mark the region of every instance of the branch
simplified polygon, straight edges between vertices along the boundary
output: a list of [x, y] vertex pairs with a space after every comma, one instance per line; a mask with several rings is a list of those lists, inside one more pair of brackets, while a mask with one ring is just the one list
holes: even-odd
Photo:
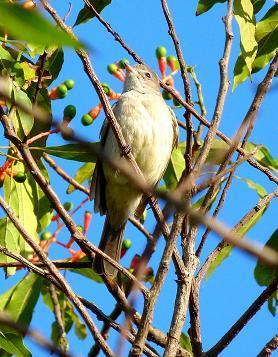
[[250, 306], [245, 312], [238, 320], [216, 344], [216, 345], [212, 347], [209, 351], [204, 354], [206, 356], [216, 356], [224, 350], [232, 341], [246, 325], [253, 316], [259, 311], [262, 306], [277, 288], [278, 286], [278, 279], [276, 279], [268, 286]]
[[26, 335], [32, 340], [46, 350], [48, 350], [51, 354], [55, 353], [57, 356], [64, 357], [73, 357], [72, 353], [62, 351], [61, 349], [56, 346], [51, 342], [44, 338], [41, 334], [36, 331], [32, 329], [17, 323], [11, 319], [10, 318], [6, 313], [2, 312], [0, 312], [0, 321], [1, 325], [5, 325], [17, 331], [22, 335], [24, 336]]
[[273, 352], [278, 348], [278, 336], [277, 334], [268, 342], [267, 343], [261, 351], [257, 356], [258, 357], [269, 357], [272, 353]]
[[46, 153], [43, 153], [43, 156], [46, 161], [56, 172], [59, 175], [66, 181], [77, 189], [85, 193], [85, 194], [89, 195], [89, 189], [86, 188], [68, 175], [62, 168], [58, 166], [54, 160]]
[[37, 255], [44, 263], [49, 271], [57, 281], [63, 288], [67, 296], [72, 302], [76, 308], [79, 312], [92, 334], [97, 343], [98, 343], [106, 356], [113, 356], [113, 353], [103, 338], [100, 334], [97, 328], [81, 301], [73, 291], [63, 276], [39, 246], [28, 233], [22, 225], [15, 215], [13, 211], [4, 200], [0, 195], [0, 205], [16, 228], [20, 233], [25, 241], [32, 247], [34, 251]]

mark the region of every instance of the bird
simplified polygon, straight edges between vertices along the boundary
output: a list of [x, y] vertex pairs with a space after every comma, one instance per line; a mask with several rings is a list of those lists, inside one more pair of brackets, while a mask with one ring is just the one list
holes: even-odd
[[[143, 63], [133, 66], [126, 64], [126, 76], [122, 93], [119, 99], [113, 107], [113, 112], [122, 132], [124, 138], [146, 180], [149, 185], [156, 186], [162, 177], [168, 165], [173, 150], [178, 144], [178, 126], [175, 114], [165, 102], [161, 94], [159, 78], [156, 73]], [[111, 167], [107, 162], [98, 160], [92, 177], [91, 188], [91, 199], [94, 199], [94, 211], [106, 216], [99, 245], [99, 249], [118, 262], [120, 257], [123, 235], [128, 218], [132, 215], [140, 216], [144, 209], [146, 200], [138, 188], [116, 169]], [[126, 160], [120, 149], [110, 123], [105, 118], [100, 134], [100, 143], [104, 154], [114, 161]], [[118, 270], [96, 253], [93, 265], [94, 270], [99, 274], [108, 277], [115, 278]]]

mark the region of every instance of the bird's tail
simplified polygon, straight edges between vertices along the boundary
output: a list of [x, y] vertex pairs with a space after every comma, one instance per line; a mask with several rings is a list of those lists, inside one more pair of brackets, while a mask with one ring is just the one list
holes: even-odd
[[[122, 239], [126, 223], [117, 230], [115, 230], [112, 228], [108, 217], [106, 217], [102, 234], [99, 246], [100, 251], [101, 250], [114, 260], [118, 262], [120, 259], [121, 249], [122, 243]], [[105, 260], [101, 256], [97, 254], [94, 261], [93, 268], [98, 274], [107, 276], [112, 277], [116, 276], [118, 270]]]

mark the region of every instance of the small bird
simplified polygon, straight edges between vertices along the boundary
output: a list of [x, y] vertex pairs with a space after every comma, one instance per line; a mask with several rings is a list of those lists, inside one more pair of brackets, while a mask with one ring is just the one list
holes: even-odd
[[[173, 148], [177, 146], [178, 140], [178, 127], [176, 118], [171, 108], [167, 106], [160, 91], [159, 78], [147, 65], [140, 64], [135, 66], [126, 65], [126, 77], [123, 92], [120, 98], [113, 108], [114, 113], [126, 142], [130, 147], [132, 153], [148, 184], [155, 186], [161, 179], [167, 167]], [[112, 168], [105, 162], [98, 161], [96, 165], [91, 184], [91, 199], [94, 199], [94, 210], [102, 215], [107, 214], [99, 246], [100, 249], [116, 261], [120, 259], [122, 239], [126, 223], [130, 215], [143, 213], [142, 207], [145, 200], [140, 191], [123, 175], [119, 171]], [[122, 154], [110, 124], [106, 118], [101, 130], [101, 144], [105, 154], [115, 161], [126, 160]], [[94, 270], [99, 274], [112, 277], [116, 276], [118, 270], [97, 254], [94, 263]]]

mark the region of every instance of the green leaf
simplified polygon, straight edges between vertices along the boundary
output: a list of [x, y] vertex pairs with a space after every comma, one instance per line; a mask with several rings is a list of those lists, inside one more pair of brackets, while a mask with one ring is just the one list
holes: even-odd
[[[37, 228], [38, 224], [37, 219], [37, 213], [35, 209], [35, 205], [33, 192], [34, 184], [34, 180], [31, 174], [27, 171], [26, 175], [27, 177], [24, 183], [18, 183], [12, 178], [6, 175], [4, 182], [4, 197], [6, 201], [13, 210], [19, 220], [28, 231], [32, 238], [38, 241]], [[7, 248], [22, 255], [28, 259], [33, 254], [33, 250], [25, 241], [8, 218], [6, 218], [0, 221], [0, 243]], [[18, 162], [12, 167], [13, 172], [25, 171], [22, 163]], [[7, 276], [11, 275], [15, 272], [15, 268], [7, 268]], [[11, 261], [10, 259], [6, 258], [0, 253], [0, 261]]]
[[43, 148], [33, 147], [29, 148], [33, 151], [34, 150], [42, 150], [47, 153], [54, 156], [62, 158], [67, 160], [71, 160], [83, 162], [93, 162], [95, 163], [97, 159], [96, 155], [93, 153], [100, 149], [99, 148], [100, 144], [99, 142], [95, 142], [93, 143], [86, 143], [86, 145], [76, 144], [69, 144], [60, 146]]
[[262, 8], [264, 5], [266, 1], [267, 0], [252, 0], [253, 8], [254, 10], [254, 14], [258, 13]]
[[223, 3], [227, 1], [225, 0], [199, 0], [196, 12], [196, 16], [200, 15], [206, 12], [212, 8], [216, 3]]
[[267, 192], [264, 187], [256, 183], [255, 183], [251, 180], [238, 176], [233, 176], [235, 177], [246, 183], [248, 186], [250, 188], [256, 191], [260, 198], [262, 198], [267, 195]]
[[[42, 281], [42, 278], [33, 273], [28, 274], [22, 279], [14, 286], [0, 296], [0, 311], [7, 313], [12, 320], [26, 327], [28, 327], [31, 321], [33, 312], [38, 300], [40, 293]], [[1, 331], [5, 330], [5, 332], [14, 333], [16, 332], [13, 329], [6, 327], [1, 326]]]
[[253, 157], [255, 159], [262, 165], [265, 167], [269, 168], [270, 170], [277, 171], [278, 169], [278, 160], [273, 158], [270, 153], [267, 147], [250, 142], [248, 142], [245, 147], [245, 151], [249, 153], [251, 153], [256, 147], [258, 148]]
[[[91, 163], [90, 161], [90, 163], [86, 163], [79, 168], [76, 173], [74, 177], [74, 178], [77, 182], [81, 184], [87, 180], [91, 179], [93, 171], [95, 167], [95, 163]], [[67, 194], [68, 194], [72, 193], [75, 189], [75, 187], [74, 186], [70, 184], [67, 189]]]
[[189, 352], [192, 353], [192, 347], [190, 338], [187, 334], [183, 333], [182, 332], [180, 339], [180, 346]]
[[68, 46], [76, 48], [82, 46], [74, 38], [53, 25], [43, 17], [42, 17], [38, 11], [29, 11], [23, 8], [21, 5], [8, 3], [1, 1], [0, 4], [0, 20], [1, 26], [5, 28], [6, 31], [17, 39], [37, 44], [47, 45]]
[[[271, 284], [274, 279], [278, 277], [278, 272], [277, 267], [268, 266], [259, 261], [258, 261], [255, 268], [254, 273], [255, 279], [260, 286], [267, 286]], [[278, 229], [276, 229], [269, 239], [266, 244], [266, 246], [278, 251]]]
[[[56, 289], [56, 291], [61, 311], [64, 327], [67, 334], [70, 331], [73, 325], [75, 325], [75, 332], [78, 338], [83, 339], [87, 336], [86, 327], [80, 320], [76, 313], [74, 311], [73, 307], [70, 302], [62, 292]], [[43, 301], [50, 310], [54, 312], [53, 304], [49, 290], [47, 282], [43, 287], [42, 292]], [[52, 325], [52, 333], [51, 337], [54, 343], [57, 344], [59, 337], [56, 321]]]
[[9, 354], [18, 357], [32, 357], [31, 353], [30, 352], [25, 346], [23, 342], [23, 338], [20, 336], [10, 333], [5, 333], [1, 331], [0, 332], [0, 355], [4, 357], [5, 355], [7, 355], [2, 352], [5, 351]]
[[62, 49], [61, 48], [57, 48], [55, 51], [51, 50], [52, 51], [53, 51], [51, 55], [47, 58], [45, 65], [45, 70], [46, 70], [50, 73], [51, 77], [51, 80], [47, 80], [43, 82], [47, 84], [48, 87], [56, 78], [57, 78], [62, 68], [64, 61], [64, 53]]
[[185, 163], [183, 151], [183, 145], [179, 145], [178, 148], [175, 148], [172, 153], [168, 166], [164, 174], [163, 178], [166, 185], [167, 189], [172, 190], [175, 188], [185, 168]]
[[274, 56], [278, 46], [278, 6], [276, 3], [258, 23], [256, 27], [256, 39], [258, 43], [258, 49], [257, 53], [256, 58], [253, 64], [253, 73], [257, 72], [266, 66], [271, 60]]
[[[249, 230], [256, 224], [265, 212], [268, 207], [268, 205], [260, 208], [249, 220], [245, 225], [236, 227], [234, 231], [240, 238], [244, 237]], [[218, 255], [217, 257], [210, 266], [208, 270], [206, 275], [206, 279], [208, 279], [215, 270], [230, 254], [233, 248], [233, 246], [229, 244], [226, 244], [225, 246]]]
[[[16, 131], [20, 138], [22, 139], [29, 134], [34, 124], [34, 117], [26, 113], [26, 112], [19, 108], [17, 108], [16, 111], [16, 116], [14, 119], [14, 123]], [[26, 93], [20, 89], [14, 88], [13, 93], [14, 98], [15, 102], [24, 104], [29, 110], [32, 110], [32, 105], [31, 101]]]
[[[79, 13], [75, 22], [74, 26], [76, 26], [85, 22], [95, 17], [94, 13], [90, 10], [90, 8], [85, 5], [81, 11]], [[104, 8], [110, 4], [112, 0], [90, 0], [90, 2], [94, 7], [99, 14]]]
[[235, 18], [238, 23], [240, 31], [240, 37], [241, 41], [240, 42], [241, 52], [243, 59], [246, 64], [248, 71], [249, 75], [251, 75], [253, 62], [256, 56], [257, 48], [258, 47], [257, 42], [255, 38], [255, 29], [256, 31], [255, 22], [255, 17], [253, 11], [253, 6], [251, 0], [234, 0], [234, 10]]
[[37, 75], [36, 73], [36, 69], [27, 62], [17, 62], [14, 67], [15, 67], [23, 72], [23, 77], [25, 81], [29, 81], [35, 79]]
[[[257, 24], [256, 27], [255, 38], [258, 44], [258, 47], [255, 59], [252, 64], [252, 73], [256, 73], [267, 65], [275, 55], [275, 52], [278, 46], [278, 6], [276, 3]], [[242, 54], [240, 54], [236, 62], [234, 70], [234, 77], [233, 90], [249, 76], [248, 68], [245, 62]]]

